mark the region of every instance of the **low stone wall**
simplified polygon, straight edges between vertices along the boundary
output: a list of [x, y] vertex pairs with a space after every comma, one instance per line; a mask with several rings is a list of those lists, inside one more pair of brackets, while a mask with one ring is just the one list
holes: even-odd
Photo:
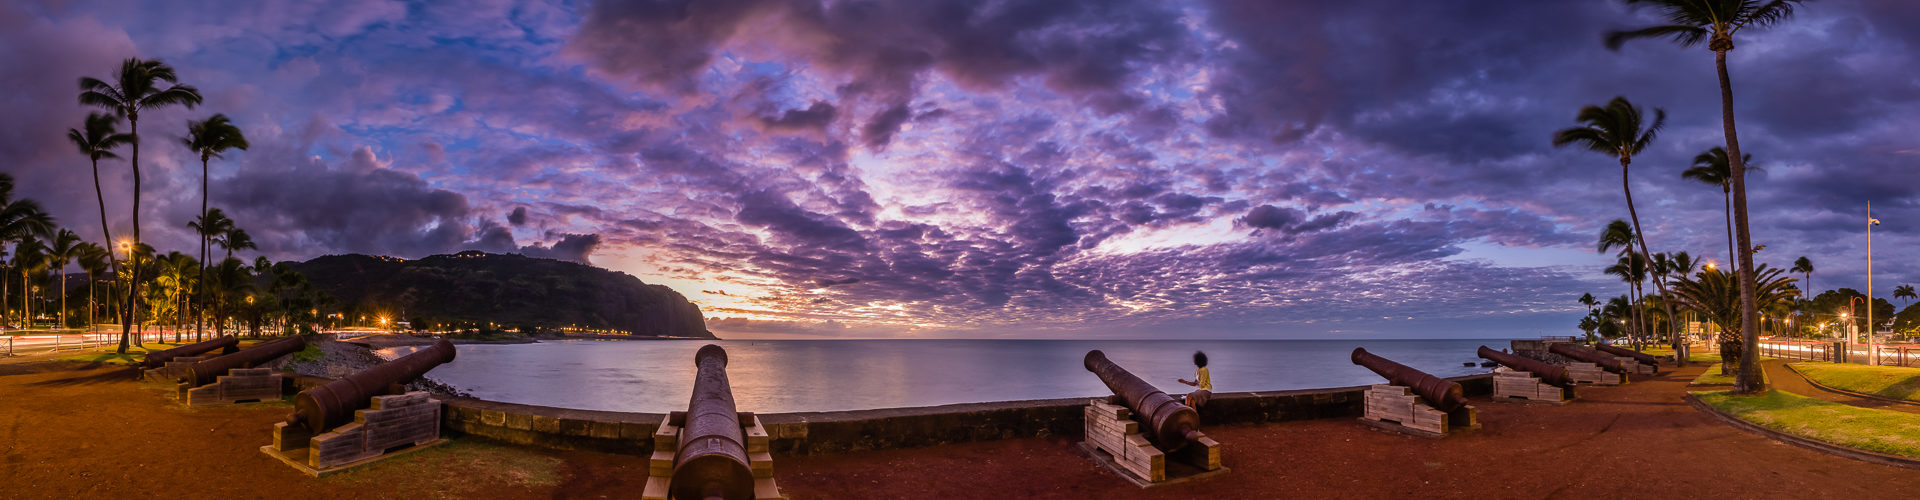
[[[772, 452], [781, 455], [811, 455], [1029, 437], [1063, 436], [1078, 437], [1082, 431], [1082, 408], [1091, 397], [868, 410], [758, 414], [771, 439]], [[446, 400], [445, 429], [524, 445], [646, 455], [653, 451], [650, 438], [664, 414], [576, 410], [458, 398]], [[1360, 416], [1364, 386], [1340, 388], [1215, 394], [1201, 412], [1203, 424], [1214, 425], [1291, 421]], [[1460, 383], [1468, 396], [1488, 395], [1492, 389], [1491, 374], [1450, 378]]]

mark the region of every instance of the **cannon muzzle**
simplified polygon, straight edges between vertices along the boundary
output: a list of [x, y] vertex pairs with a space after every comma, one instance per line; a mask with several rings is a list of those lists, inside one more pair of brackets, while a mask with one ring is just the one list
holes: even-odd
[[669, 488], [671, 498], [691, 498], [752, 499], [754, 494], [754, 480], [746, 451], [744, 434], [725, 369], [728, 361], [724, 348], [710, 344], [701, 348], [695, 355], [696, 376], [681, 435], [678, 454]]
[[1387, 379], [1392, 384], [1409, 388], [1436, 409], [1445, 412], [1451, 412], [1466, 405], [1467, 401], [1460, 384], [1440, 378], [1370, 353], [1363, 348], [1357, 348], [1352, 352], [1351, 359], [1354, 364], [1360, 365]]
[[1598, 350], [1618, 357], [1630, 357], [1642, 364], [1652, 366], [1656, 373], [1658, 372], [1659, 363], [1657, 358], [1652, 355], [1642, 352], [1635, 351], [1614, 346], [1601, 344], [1594, 347]]
[[1548, 351], [1573, 359], [1597, 364], [1606, 371], [1623, 375], [1632, 375], [1627, 373], [1625, 368], [1614, 356], [1601, 353], [1597, 351], [1572, 344], [1564, 343], [1551, 343]]
[[1565, 367], [1557, 366], [1540, 361], [1515, 355], [1493, 350], [1486, 346], [1481, 346], [1478, 350], [1478, 356], [1515, 370], [1531, 373], [1539, 377], [1541, 382], [1564, 388], [1573, 387], [1575, 383]]
[[176, 358], [193, 356], [212, 351], [218, 349], [230, 354], [238, 350], [236, 337], [229, 335], [206, 341], [159, 351], [147, 352], [142, 364], [146, 368], [157, 368]]
[[1083, 364], [1087, 370], [1097, 375], [1113, 393], [1121, 398], [1126, 406], [1135, 413], [1135, 418], [1149, 427], [1148, 438], [1163, 451], [1177, 450], [1198, 436], [1199, 422], [1197, 412], [1107, 359], [1100, 350], [1092, 350], [1086, 355]]
[[190, 383], [194, 388], [216, 381], [218, 377], [236, 368], [253, 368], [285, 355], [303, 350], [307, 346], [303, 337], [293, 336], [263, 343], [229, 354], [196, 362], [190, 366], [176, 381], [183, 383]]
[[295, 411], [287, 416], [289, 425], [303, 426], [311, 433], [318, 434], [352, 420], [355, 411], [369, 406], [373, 397], [389, 393], [391, 387], [403, 385], [418, 378], [435, 367], [453, 360], [457, 354], [453, 344], [444, 338], [429, 347], [344, 377], [324, 385], [303, 391], [294, 397]]

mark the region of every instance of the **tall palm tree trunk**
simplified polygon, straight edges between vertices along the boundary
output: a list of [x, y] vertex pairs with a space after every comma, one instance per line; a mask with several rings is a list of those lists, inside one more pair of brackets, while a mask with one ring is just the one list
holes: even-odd
[[[202, 232], [200, 240], [199, 284], [195, 289], [195, 301], [201, 306], [195, 309], [196, 342], [203, 340], [205, 297], [206, 265], [209, 242], [209, 235], [205, 234], [206, 228], [202, 228]], [[207, 155], [203, 154], [203, 178], [201, 224], [207, 224], [208, 200], [207, 202], [208, 185], [209, 159]]]
[[1734, 245], [1733, 223], [1731, 203], [1730, 187], [1723, 185], [1723, 200], [1725, 204], [1724, 214], [1726, 218], [1726, 228], [1730, 263], [1736, 257]]
[[63, 329], [69, 327], [67, 312], [67, 285], [65, 277], [64, 269], [58, 269], [56, 272], [57, 285], [60, 289], [60, 304], [59, 319], [60, 323], [59, 327]]
[[1735, 378], [1735, 393], [1754, 394], [1768, 389], [1758, 365], [1757, 346], [1758, 331], [1754, 268], [1745, 181], [1745, 168], [1738, 144], [1730, 79], [1726, 64], [1726, 52], [1732, 48], [1731, 39], [1716, 39], [1712, 43], [1715, 54], [1722, 101], [1723, 125], [1730, 165], [1734, 215], [1736, 226], [1741, 322], [1743, 339], [1739, 375]]
[[[1637, 211], [1632, 200], [1628, 170], [1631, 160], [1624, 156], [1620, 160], [1622, 171], [1622, 182], [1630, 217], [1642, 256], [1646, 258], [1650, 268], [1652, 263], [1652, 258], [1637, 216]], [[1663, 298], [1663, 305], [1670, 319], [1673, 315], [1672, 304], [1665, 300], [1667, 296], [1664, 280], [1660, 273], [1649, 269], [1656, 286], [1656, 290]], [[1672, 321], [1668, 322], [1669, 337], [1672, 341], [1672, 346], [1676, 354], [1676, 363], [1681, 366], [1685, 366], [1687, 357], [1676, 336], [1672, 335]], [[1644, 334], [1651, 336], [1652, 331], [1648, 330]]]
[[[133, 139], [130, 160], [134, 183], [132, 216], [133, 246], [129, 248], [130, 271], [129, 282], [122, 308], [122, 335], [117, 352], [124, 354], [128, 348], [134, 322], [133, 303], [137, 295], [140, 266], [137, 256], [138, 245], [141, 240], [139, 218], [142, 186], [139, 163], [140, 141], [137, 129], [137, 108], [128, 113], [130, 133]], [[142, 340], [134, 337], [133, 344], [142, 346]]]

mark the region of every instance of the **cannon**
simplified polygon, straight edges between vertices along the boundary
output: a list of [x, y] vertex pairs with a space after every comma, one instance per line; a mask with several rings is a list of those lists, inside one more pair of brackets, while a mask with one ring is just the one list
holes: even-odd
[[282, 356], [303, 350], [306, 346], [305, 340], [298, 335], [287, 338], [266, 342], [229, 354], [196, 362], [187, 368], [186, 372], [176, 380], [181, 383], [196, 387], [215, 382], [219, 376], [227, 374], [230, 370], [238, 368], [252, 368], [269, 362]]
[[1356, 348], [1351, 355], [1351, 359], [1354, 364], [1360, 365], [1387, 379], [1391, 384], [1410, 388], [1430, 405], [1441, 412], [1451, 412], [1465, 406], [1467, 402], [1462, 387], [1457, 383], [1443, 379], [1370, 353], [1363, 348]]
[[1123, 401], [1151, 431], [1145, 433], [1160, 449], [1170, 451], [1180, 449], [1193, 439], [1199, 437], [1199, 420], [1197, 412], [1107, 359], [1100, 350], [1091, 350], [1085, 357], [1083, 364], [1087, 370], [1097, 375], [1109, 389]]
[[317, 434], [352, 420], [355, 411], [367, 407], [375, 396], [403, 393], [398, 388], [442, 364], [452, 361], [456, 353], [452, 343], [444, 338], [429, 347], [297, 394], [294, 401], [295, 411], [287, 415], [286, 422], [292, 426], [304, 427], [307, 432]]
[[705, 498], [750, 499], [754, 497], [754, 482], [741, 423], [726, 374], [727, 357], [723, 347], [710, 344], [701, 348], [695, 355], [696, 376], [669, 488], [673, 499]]
[[143, 361], [143, 367], [149, 369], [163, 367], [167, 362], [179, 357], [188, 357], [210, 352], [217, 349], [222, 350], [223, 354], [230, 354], [237, 351], [238, 339], [233, 336], [222, 336], [215, 339], [159, 351], [148, 352]]
[[1550, 352], [1581, 361], [1592, 363], [1596, 364], [1606, 371], [1622, 375], [1628, 375], [1626, 368], [1613, 356], [1572, 344], [1562, 343], [1554, 343], [1549, 346]]
[[1566, 368], [1549, 364], [1541, 361], [1493, 350], [1485, 346], [1481, 346], [1478, 350], [1478, 355], [1512, 369], [1531, 373], [1539, 377], [1541, 382], [1563, 388], [1573, 387], [1575, 383]]
[[1600, 351], [1619, 357], [1630, 357], [1642, 364], [1652, 367], [1657, 371], [1659, 364], [1658, 359], [1652, 355], [1642, 352], [1635, 351], [1614, 346], [1601, 344], [1594, 347]]

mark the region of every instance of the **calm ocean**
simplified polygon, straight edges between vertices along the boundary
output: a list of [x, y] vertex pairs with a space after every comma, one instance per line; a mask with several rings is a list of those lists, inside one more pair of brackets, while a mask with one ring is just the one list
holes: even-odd
[[[768, 413], [910, 407], [976, 402], [1099, 396], [1109, 394], [1098, 378], [1082, 368], [1082, 358], [1089, 349], [1102, 349], [1110, 359], [1173, 395], [1192, 389], [1174, 380], [1193, 376], [1192, 351], [1203, 350], [1210, 356], [1210, 370], [1216, 393], [1338, 387], [1379, 383], [1384, 380], [1348, 360], [1355, 346], [1443, 377], [1487, 372], [1461, 363], [1479, 360], [1474, 351], [1480, 344], [1503, 350], [1508, 340], [1430, 340], [935, 340], [719, 341], [729, 354], [728, 375], [740, 410]], [[662, 413], [685, 408], [691, 390], [694, 352], [708, 341], [562, 341], [507, 345], [459, 345], [457, 360], [432, 370], [428, 376], [489, 400], [580, 409]]]

